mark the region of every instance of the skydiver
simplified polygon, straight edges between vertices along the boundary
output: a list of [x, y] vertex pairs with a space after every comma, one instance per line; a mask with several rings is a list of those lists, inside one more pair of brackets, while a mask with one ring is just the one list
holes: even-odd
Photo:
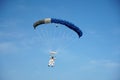
[[48, 67], [53, 67], [55, 62], [55, 60], [54, 56], [51, 56], [50, 60], [49, 61]]

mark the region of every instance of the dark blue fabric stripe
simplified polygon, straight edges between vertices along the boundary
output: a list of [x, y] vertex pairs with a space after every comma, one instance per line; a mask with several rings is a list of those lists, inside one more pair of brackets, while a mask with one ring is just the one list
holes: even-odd
[[81, 37], [83, 33], [82, 32], [79, 28], [80, 27], [78, 27], [71, 23], [67, 21], [59, 19], [51, 18], [51, 23], [63, 24], [64, 25], [71, 29], [77, 33], [79, 37]]

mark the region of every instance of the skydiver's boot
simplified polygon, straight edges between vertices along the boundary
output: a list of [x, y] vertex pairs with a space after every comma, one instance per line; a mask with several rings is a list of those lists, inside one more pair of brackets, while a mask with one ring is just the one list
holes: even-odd
[[50, 65], [47, 66], [50, 67]]

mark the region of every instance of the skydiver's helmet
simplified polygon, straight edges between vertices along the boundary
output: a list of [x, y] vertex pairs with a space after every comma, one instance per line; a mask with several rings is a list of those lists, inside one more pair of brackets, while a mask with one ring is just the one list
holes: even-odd
[[54, 59], [53, 55], [51, 58]]

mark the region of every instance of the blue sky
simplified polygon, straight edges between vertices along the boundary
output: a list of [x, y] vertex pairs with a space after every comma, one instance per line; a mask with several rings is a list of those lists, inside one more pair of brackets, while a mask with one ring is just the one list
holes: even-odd
[[[0, 80], [76, 80], [120, 80], [120, 58], [119, 60], [120, 54], [120, 42], [119, 44], [120, 38], [120, 0], [0, 0], [0, 66]], [[49, 17], [63, 19], [73, 23], [79, 27], [83, 32], [83, 36], [79, 39], [76, 33], [67, 28], [62, 25], [58, 25], [57, 29], [55, 24], [49, 24], [43, 25], [35, 30], [33, 28], [33, 23], [40, 19], [47, 18]], [[55, 50], [59, 53], [56, 54], [56, 61], [54, 69], [47, 66], [49, 58], [49, 53], [51, 50]]]

